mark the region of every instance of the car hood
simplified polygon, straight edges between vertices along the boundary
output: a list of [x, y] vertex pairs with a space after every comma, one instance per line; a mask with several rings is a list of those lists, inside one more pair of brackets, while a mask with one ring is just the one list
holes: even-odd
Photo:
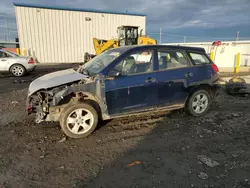
[[76, 81], [79, 81], [83, 79], [88, 79], [88, 76], [75, 71], [74, 69], [68, 69], [66, 70], [58, 71], [51, 73], [47, 74], [36, 79], [32, 82], [31, 83], [29, 87], [28, 96], [29, 96], [41, 89], [47, 89], [52, 88], [58, 86]]

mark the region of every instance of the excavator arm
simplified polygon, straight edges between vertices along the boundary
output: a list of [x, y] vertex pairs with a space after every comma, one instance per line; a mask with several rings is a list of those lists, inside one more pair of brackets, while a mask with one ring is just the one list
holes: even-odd
[[96, 54], [90, 54], [86, 52], [84, 56], [84, 63], [88, 62], [89, 60], [105, 51], [111, 48], [117, 48], [118, 46], [118, 40], [114, 39], [106, 40], [102, 40], [95, 38], [93, 38], [93, 42], [95, 53]]
[[95, 51], [96, 54], [94, 55], [98, 55], [107, 50], [111, 48], [115, 48], [118, 47], [118, 41], [114, 39], [106, 40], [98, 40], [97, 38], [93, 38], [94, 47]]

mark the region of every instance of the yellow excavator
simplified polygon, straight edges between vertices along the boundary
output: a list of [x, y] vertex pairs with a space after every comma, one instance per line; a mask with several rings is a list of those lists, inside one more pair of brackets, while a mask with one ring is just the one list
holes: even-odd
[[142, 29], [139, 33], [139, 27], [137, 26], [121, 26], [117, 28], [117, 32], [118, 36], [117, 39], [104, 40], [102, 39], [93, 38], [93, 42], [95, 51], [95, 54], [90, 54], [86, 52], [84, 58], [84, 62], [86, 62], [97, 55], [98, 55], [107, 50], [112, 48], [116, 48], [121, 46], [134, 45], [152, 45], [157, 44], [157, 41], [147, 36], [143, 36], [142, 33]]

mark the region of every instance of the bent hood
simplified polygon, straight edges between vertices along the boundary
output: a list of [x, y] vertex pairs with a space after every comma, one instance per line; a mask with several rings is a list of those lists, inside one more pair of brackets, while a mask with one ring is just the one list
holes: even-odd
[[51, 73], [47, 74], [36, 79], [32, 82], [31, 83], [29, 87], [28, 96], [32, 95], [34, 93], [39, 90], [43, 89], [47, 89], [51, 88], [65, 84], [76, 81], [79, 81], [83, 79], [87, 79], [88, 77], [88, 76], [75, 71], [76, 70], [71, 69], [67, 69], [67, 70], [58, 71]]

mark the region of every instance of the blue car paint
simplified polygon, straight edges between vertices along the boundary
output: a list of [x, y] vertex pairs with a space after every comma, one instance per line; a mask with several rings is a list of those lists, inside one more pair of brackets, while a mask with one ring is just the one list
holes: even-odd
[[[210, 64], [209, 66], [200, 66], [194, 67], [196, 66], [187, 67], [176, 69], [161, 71], [159, 71], [157, 75], [158, 85], [158, 102], [159, 106], [178, 104], [180, 104], [185, 103], [185, 102], [187, 98], [190, 94], [190, 90], [189, 88], [195, 85], [200, 85], [202, 82], [202, 80], [205, 81], [204, 84], [208, 83], [210, 79], [210, 71], [208, 71], [208, 68], [210, 68]], [[187, 76], [191, 74], [193, 76]]]
[[[157, 83], [147, 83], [146, 80], [155, 77], [155, 72], [149, 72], [151, 73], [132, 75], [126, 76], [122, 76], [118, 77], [113, 80], [105, 80], [105, 87], [106, 101], [109, 113], [110, 114], [118, 114], [128, 112], [139, 109], [144, 108], [152, 107], [157, 105], [157, 97], [158, 87]], [[132, 48], [130, 51], [130, 47], [127, 52], [123, 54], [113, 62], [111, 67], [107, 68], [110, 70], [118, 63], [123, 59], [131, 54], [135, 53], [139, 50], [136, 48]], [[152, 69], [155, 70], [155, 60], [153, 60], [153, 65]], [[145, 50], [149, 48], [143, 49], [145, 48], [140, 48], [140, 50]], [[152, 56], [154, 58], [154, 52]], [[150, 95], [147, 93], [151, 93]]]
[[[131, 47], [121, 48], [114, 49], [115, 52], [120, 52], [120, 56], [100, 73], [104, 75], [104, 90], [108, 114], [111, 116], [128, 112], [138, 111], [144, 109], [155, 107], [168, 106], [175, 104], [184, 104], [190, 93], [190, 87], [196, 86], [202, 84], [207, 84], [212, 85], [213, 83], [212, 79], [216, 73], [212, 69], [210, 64], [194, 66], [190, 57], [189, 56], [190, 67], [186, 67], [174, 69], [162, 70], [164, 71], [158, 70], [159, 64], [157, 54], [157, 49], [174, 49], [172, 48], [180, 49], [176, 46], [141, 46], [137, 47], [129, 46]], [[154, 51], [153, 56], [153, 71], [149, 73], [117, 77], [113, 80], [105, 79], [105, 77], [108, 77], [108, 72], [118, 63], [130, 54], [140, 50], [149, 50], [151, 49]], [[157, 82], [151, 83], [146, 83], [145, 81], [150, 78], [155, 78]], [[205, 54], [203, 48], [195, 48], [194, 52], [198, 52]], [[187, 50], [191, 49], [187, 46]], [[192, 76], [187, 76], [191, 73]], [[183, 47], [184, 51], [185, 53], [185, 47]]]
[[105, 90], [107, 107], [110, 114], [122, 113], [142, 108], [145, 108], [157, 105], [157, 98], [158, 88], [157, 90], [158, 83], [146, 83], [145, 81], [150, 77], [154, 77], [156, 73], [148, 73], [146, 74], [135, 75], [125, 76], [121, 76], [113, 80], [107, 80], [105, 83]]

